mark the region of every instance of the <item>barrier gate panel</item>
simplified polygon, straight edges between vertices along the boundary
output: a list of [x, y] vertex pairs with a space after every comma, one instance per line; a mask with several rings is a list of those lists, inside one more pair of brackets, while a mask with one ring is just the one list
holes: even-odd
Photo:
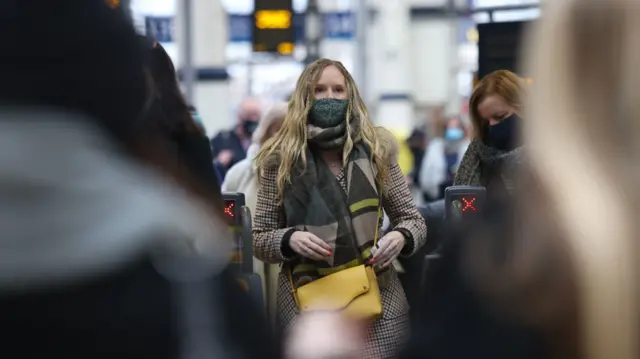
[[235, 247], [232, 253], [231, 263], [236, 269], [237, 280], [241, 287], [244, 289], [263, 306], [264, 301], [262, 285], [262, 279], [258, 274], [254, 273], [252, 239], [252, 222], [251, 211], [246, 205], [246, 200], [243, 193], [222, 193], [224, 204], [224, 217], [233, 234]]

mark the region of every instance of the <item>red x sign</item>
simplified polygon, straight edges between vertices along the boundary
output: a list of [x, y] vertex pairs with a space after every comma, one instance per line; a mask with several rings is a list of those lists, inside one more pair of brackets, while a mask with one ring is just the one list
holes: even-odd
[[462, 198], [463, 204], [462, 212], [476, 212], [477, 210], [474, 206], [476, 199], [475, 197], [469, 198], [463, 198], [465, 197]]
[[229, 204], [228, 202], [224, 209], [224, 213], [228, 216], [231, 217], [235, 217], [234, 209], [235, 205], [235, 202], [230, 202]]

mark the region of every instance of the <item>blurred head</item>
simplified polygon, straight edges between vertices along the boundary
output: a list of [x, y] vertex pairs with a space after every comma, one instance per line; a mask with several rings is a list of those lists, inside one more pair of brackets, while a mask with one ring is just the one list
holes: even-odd
[[465, 138], [467, 134], [466, 133], [466, 129], [461, 120], [457, 117], [452, 117], [451, 119], [445, 120], [441, 127], [442, 127], [441, 132], [444, 139], [448, 141], [459, 141]]
[[362, 141], [372, 149], [375, 163], [382, 175], [386, 176], [387, 171], [382, 156], [384, 149], [378, 141], [374, 127], [370, 120], [368, 112], [353, 78], [340, 62], [327, 59], [319, 59], [306, 67], [298, 79], [295, 90], [290, 100], [287, 115], [279, 133], [265, 144], [258, 155], [257, 160], [258, 171], [265, 166], [271, 157], [275, 155], [279, 157], [280, 165], [278, 172], [278, 185], [281, 195], [285, 184], [289, 179], [293, 164], [300, 159], [306, 164], [305, 152], [307, 147], [309, 118], [314, 114], [318, 114], [321, 107], [331, 107], [339, 109], [334, 112], [339, 114], [340, 118], [325, 119], [330, 122], [337, 120], [346, 123], [347, 138], [342, 149], [342, 155], [345, 162], [352, 149], [354, 142]]
[[4, 49], [0, 54], [0, 77], [4, 80], [0, 90], [0, 101], [6, 104], [42, 107], [81, 113], [96, 124], [130, 156], [143, 164], [155, 167], [164, 174], [174, 178], [192, 192], [201, 192], [191, 179], [172, 164], [153, 136], [140, 136], [140, 128], [147, 119], [150, 102], [149, 77], [145, 75], [145, 61], [148, 57], [141, 47], [139, 39], [132, 24], [121, 10], [111, 8], [102, 0], [66, 0], [58, 3], [45, 0], [7, 0], [0, 2], [0, 40]]
[[240, 106], [238, 112], [238, 125], [239, 125], [243, 135], [250, 138], [258, 128], [261, 115], [261, 106], [260, 102], [256, 99], [252, 98], [248, 98], [243, 101]]
[[259, 144], [261, 147], [268, 140], [274, 136], [280, 129], [283, 123], [287, 113], [287, 103], [278, 103], [272, 106], [265, 114], [261, 121], [258, 129], [254, 135], [253, 142]]
[[151, 108], [147, 117], [147, 128], [151, 128], [159, 130], [167, 134], [174, 135], [188, 133], [194, 133], [203, 134], [203, 132], [194, 120], [188, 104], [183, 96], [178, 82], [175, 68], [170, 57], [162, 46], [158, 42], [145, 37], [141, 37], [143, 48], [147, 55], [145, 68], [149, 78]]
[[122, 11], [110, 8], [104, 1], [68, 0], [57, 2], [42, 0], [25, 1], [19, 0], [0, 1], [0, 40], [4, 49], [0, 54], [0, 76], [4, 84], [0, 88], [0, 99], [5, 103], [52, 107], [80, 112], [90, 115], [119, 142], [126, 142], [136, 135], [133, 124], [137, 123], [143, 115], [147, 93], [142, 66], [142, 55], [133, 26]]
[[519, 116], [522, 109], [521, 98], [523, 89], [521, 81], [517, 75], [507, 70], [499, 70], [485, 76], [474, 89], [470, 99], [469, 106], [475, 136], [484, 140], [487, 135], [487, 130], [490, 126], [494, 126], [515, 114]]

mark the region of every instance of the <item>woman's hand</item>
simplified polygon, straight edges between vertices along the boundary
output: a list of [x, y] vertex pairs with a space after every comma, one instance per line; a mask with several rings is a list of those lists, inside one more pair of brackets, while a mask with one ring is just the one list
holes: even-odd
[[382, 267], [386, 267], [392, 263], [399, 255], [404, 247], [405, 243], [405, 237], [401, 232], [395, 231], [391, 231], [378, 241], [377, 245], [372, 250], [373, 259], [371, 260], [371, 264], [382, 264]]
[[292, 234], [289, 244], [292, 250], [301, 256], [307, 258], [318, 261], [325, 260], [326, 258], [331, 256], [333, 249], [325, 242], [313, 234], [308, 232], [301, 231], [297, 231]]

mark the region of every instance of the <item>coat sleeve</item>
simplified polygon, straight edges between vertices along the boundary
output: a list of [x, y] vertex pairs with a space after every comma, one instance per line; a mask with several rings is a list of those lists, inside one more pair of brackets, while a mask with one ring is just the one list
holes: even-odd
[[257, 193], [257, 201], [255, 214], [253, 224], [253, 245], [254, 255], [259, 259], [267, 263], [274, 264], [293, 260], [295, 256], [288, 247], [288, 240], [296, 229], [292, 227], [286, 228], [286, 219], [283, 207], [278, 200], [278, 192], [276, 183], [277, 167], [266, 169], [260, 177]]
[[393, 230], [402, 232], [407, 240], [404, 248], [401, 254], [404, 256], [410, 256], [419, 250], [426, 242], [427, 229], [425, 219], [420, 215], [414, 202], [412, 194], [397, 162], [392, 162], [389, 167], [389, 177], [385, 185], [385, 189], [383, 199], [383, 207], [390, 220]]

